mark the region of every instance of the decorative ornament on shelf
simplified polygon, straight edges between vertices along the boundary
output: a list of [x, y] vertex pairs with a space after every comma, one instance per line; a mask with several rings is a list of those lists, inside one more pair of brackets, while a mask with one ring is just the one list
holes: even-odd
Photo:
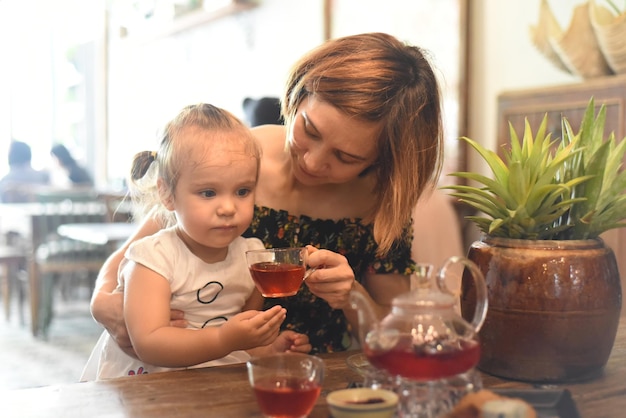
[[626, 74], [626, 13], [613, 6], [612, 8], [618, 14], [608, 13], [600, 6], [591, 1], [590, 4], [590, 12], [591, 22], [598, 41], [599, 46], [613, 72], [617, 74]]
[[591, 0], [575, 7], [571, 20], [566, 30], [562, 30], [548, 3], [548, 0], [542, 0], [540, 6], [539, 20], [536, 26], [531, 26], [530, 31], [532, 42], [544, 56], [558, 68], [571, 74], [580, 76], [584, 79], [626, 73], [626, 13], [622, 12], [609, 0], [605, 0], [611, 9], [598, 4], [596, 0]]

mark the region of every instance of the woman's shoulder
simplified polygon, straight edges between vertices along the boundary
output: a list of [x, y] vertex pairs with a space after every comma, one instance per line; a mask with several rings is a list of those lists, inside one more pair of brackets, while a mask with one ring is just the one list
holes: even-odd
[[278, 202], [282, 202], [288, 192], [288, 187], [290, 179], [285, 171], [288, 167], [288, 159], [289, 155], [285, 150], [285, 142], [286, 132], [284, 126], [274, 125], [264, 125], [258, 127], [252, 128], [252, 132], [258, 141], [262, 149], [262, 156], [259, 179], [257, 189], [256, 200], [265, 204], [275, 205]]
[[252, 128], [251, 129], [252, 133], [259, 142], [263, 150], [264, 155], [273, 155], [277, 153], [283, 154], [284, 150], [284, 146], [286, 135], [286, 130], [285, 126], [279, 125], [262, 125]]

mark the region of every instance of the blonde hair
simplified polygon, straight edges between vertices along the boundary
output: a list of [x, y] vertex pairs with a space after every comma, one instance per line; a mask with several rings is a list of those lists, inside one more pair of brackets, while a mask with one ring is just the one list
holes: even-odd
[[[157, 179], [162, 179], [165, 191], [173, 196], [179, 179], [181, 168], [189, 162], [191, 155], [187, 143], [183, 143], [181, 133], [185, 129], [193, 126], [212, 133], [236, 131], [239, 135], [236, 137], [244, 144], [246, 154], [255, 158], [257, 162], [257, 178], [260, 165], [261, 149], [248, 127], [230, 112], [209, 104], [201, 104], [186, 106], [175, 118], [165, 125], [161, 139], [158, 151], [145, 151], [137, 153], [134, 157], [129, 178], [129, 189], [134, 205], [134, 217], [154, 216], [163, 226], [169, 226], [175, 223], [175, 216], [162, 205], [157, 186]], [[219, 135], [211, 135], [211, 139], [217, 139]]]
[[382, 33], [367, 33], [330, 40], [309, 52], [293, 65], [288, 78], [281, 109], [290, 132], [300, 103], [311, 94], [349, 115], [369, 121], [382, 121], [382, 130], [378, 139], [378, 161], [371, 167], [376, 176], [375, 195], [372, 200], [375, 204], [371, 218], [375, 239], [379, 246], [378, 254], [385, 255], [402, 235], [411, 218], [411, 213], [423, 191], [435, 186], [440, 173], [443, 157], [443, 133], [440, 92], [436, 76], [422, 49], [404, 44], [392, 36]]

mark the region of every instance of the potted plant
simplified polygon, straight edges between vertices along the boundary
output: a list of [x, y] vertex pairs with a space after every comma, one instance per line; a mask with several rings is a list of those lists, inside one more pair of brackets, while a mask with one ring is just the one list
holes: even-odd
[[[477, 210], [478, 214], [469, 217], [483, 232], [482, 238], [471, 245], [467, 256], [478, 265], [485, 276], [488, 288], [489, 312], [480, 333], [482, 353], [479, 366], [483, 371], [506, 378], [538, 382], [561, 382], [588, 379], [601, 373], [613, 346], [622, 305], [621, 283], [614, 253], [599, 236], [609, 229], [626, 226], [626, 173], [622, 168], [626, 147], [626, 141], [617, 142], [613, 133], [604, 139], [605, 107], [601, 105], [596, 117], [594, 100], [590, 99], [579, 132], [574, 132], [566, 118], [562, 118], [563, 139], [559, 142], [546, 133], [547, 114], [534, 136], [527, 119], [522, 140], [510, 126], [510, 148], [501, 150], [501, 156], [468, 138], [463, 138], [486, 162], [492, 173], [491, 178], [478, 173], [460, 172], [450, 174], [479, 184], [447, 186], [453, 196]], [[463, 314], [473, 312], [475, 298], [471, 280], [463, 280], [461, 302]]]

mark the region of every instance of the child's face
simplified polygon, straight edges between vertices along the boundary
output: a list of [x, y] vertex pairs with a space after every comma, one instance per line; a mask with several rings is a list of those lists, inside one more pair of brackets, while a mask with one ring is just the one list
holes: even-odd
[[229, 136], [236, 136], [241, 134], [236, 132], [209, 132], [199, 129], [187, 129], [180, 135], [193, 135], [195, 138], [180, 138], [183, 142], [194, 144], [188, 160], [183, 165], [173, 198], [165, 205], [176, 212], [179, 235], [194, 254], [208, 262], [220, 261], [225, 257], [227, 246], [247, 229], [253, 217], [255, 192], [257, 180], [257, 162], [254, 157], [244, 153], [244, 146], [239, 139], [229, 140]]

